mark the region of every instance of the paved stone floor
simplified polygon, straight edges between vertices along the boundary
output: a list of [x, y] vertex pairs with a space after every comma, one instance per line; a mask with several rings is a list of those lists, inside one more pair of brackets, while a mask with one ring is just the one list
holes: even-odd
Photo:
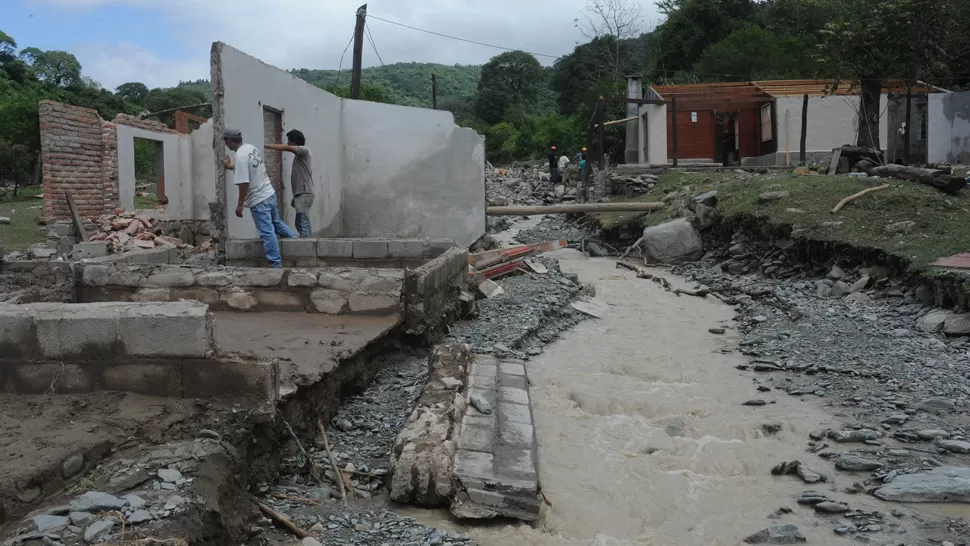
[[463, 418], [456, 457], [455, 473], [469, 495], [463, 506], [453, 507], [455, 513], [473, 518], [476, 512], [486, 516], [491, 512], [505, 516], [529, 520], [537, 518], [539, 513], [539, 495], [536, 462], [536, 444], [525, 367], [520, 361], [501, 361], [492, 357], [478, 356], [471, 367], [467, 397], [480, 396], [488, 402], [492, 412], [483, 414], [469, 403]]

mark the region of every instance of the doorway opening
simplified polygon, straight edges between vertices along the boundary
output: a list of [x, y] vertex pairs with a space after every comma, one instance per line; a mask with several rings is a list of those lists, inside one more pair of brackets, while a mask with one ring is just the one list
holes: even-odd
[[135, 190], [134, 197], [134, 209], [139, 210], [154, 209], [158, 206], [168, 204], [168, 199], [165, 194], [165, 187], [164, 146], [162, 142], [144, 138], [134, 137]]

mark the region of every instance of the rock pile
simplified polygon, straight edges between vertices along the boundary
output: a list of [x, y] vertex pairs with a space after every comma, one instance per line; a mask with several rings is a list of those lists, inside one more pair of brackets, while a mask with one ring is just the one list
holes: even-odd
[[613, 174], [609, 180], [610, 193], [615, 196], [634, 197], [645, 193], [653, 189], [656, 185], [658, 180], [658, 176], [654, 174], [642, 174], [635, 176], [629, 176]]
[[[99, 232], [89, 237], [89, 241], [107, 241], [111, 243], [114, 252], [126, 252], [139, 249], [152, 249], [157, 247], [174, 246], [180, 249], [188, 249], [194, 245], [177, 237], [165, 235], [165, 229], [161, 221], [153, 218], [147, 214], [120, 213], [121, 214], [100, 216], [96, 222]], [[211, 243], [208, 239], [201, 243], [202, 250], [211, 250]]]

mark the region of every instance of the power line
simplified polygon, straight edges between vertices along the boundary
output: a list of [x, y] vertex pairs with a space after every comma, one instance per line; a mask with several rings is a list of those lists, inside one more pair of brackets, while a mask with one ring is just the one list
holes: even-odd
[[[510, 48], [476, 41], [457, 37], [419, 28], [374, 16], [369, 14], [369, 18], [378, 20], [383, 22], [421, 32], [468, 43], [498, 49], [509, 51], [521, 51], [520, 49], [514, 48]], [[553, 59], [558, 59], [562, 56], [551, 55], [526, 51], [525, 52], [538, 57], [545, 57]]]
[[336, 79], [334, 85], [338, 87], [339, 83], [342, 67], [342, 63], [344, 59], [346, 53], [350, 46], [353, 42], [355, 36], [352, 34], [351, 38], [342, 54], [338, 68]]

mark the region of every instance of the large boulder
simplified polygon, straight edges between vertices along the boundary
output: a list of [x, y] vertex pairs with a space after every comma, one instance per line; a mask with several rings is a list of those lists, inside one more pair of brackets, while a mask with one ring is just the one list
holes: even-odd
[[875, 496], [884, 500], [902, 502], [957, 502], [970, 503], [970, 467], [942, 466], [929, 471], [899, 476], [891, 482], [874, 492]]
[[643, 245], [647, 261], [669, 264], [679, 264], [699, 260], [703, 255], [703, 245], [700, 234], [690, 221], [684, 217], [657, 226], [646, 228], [643, 235]]

